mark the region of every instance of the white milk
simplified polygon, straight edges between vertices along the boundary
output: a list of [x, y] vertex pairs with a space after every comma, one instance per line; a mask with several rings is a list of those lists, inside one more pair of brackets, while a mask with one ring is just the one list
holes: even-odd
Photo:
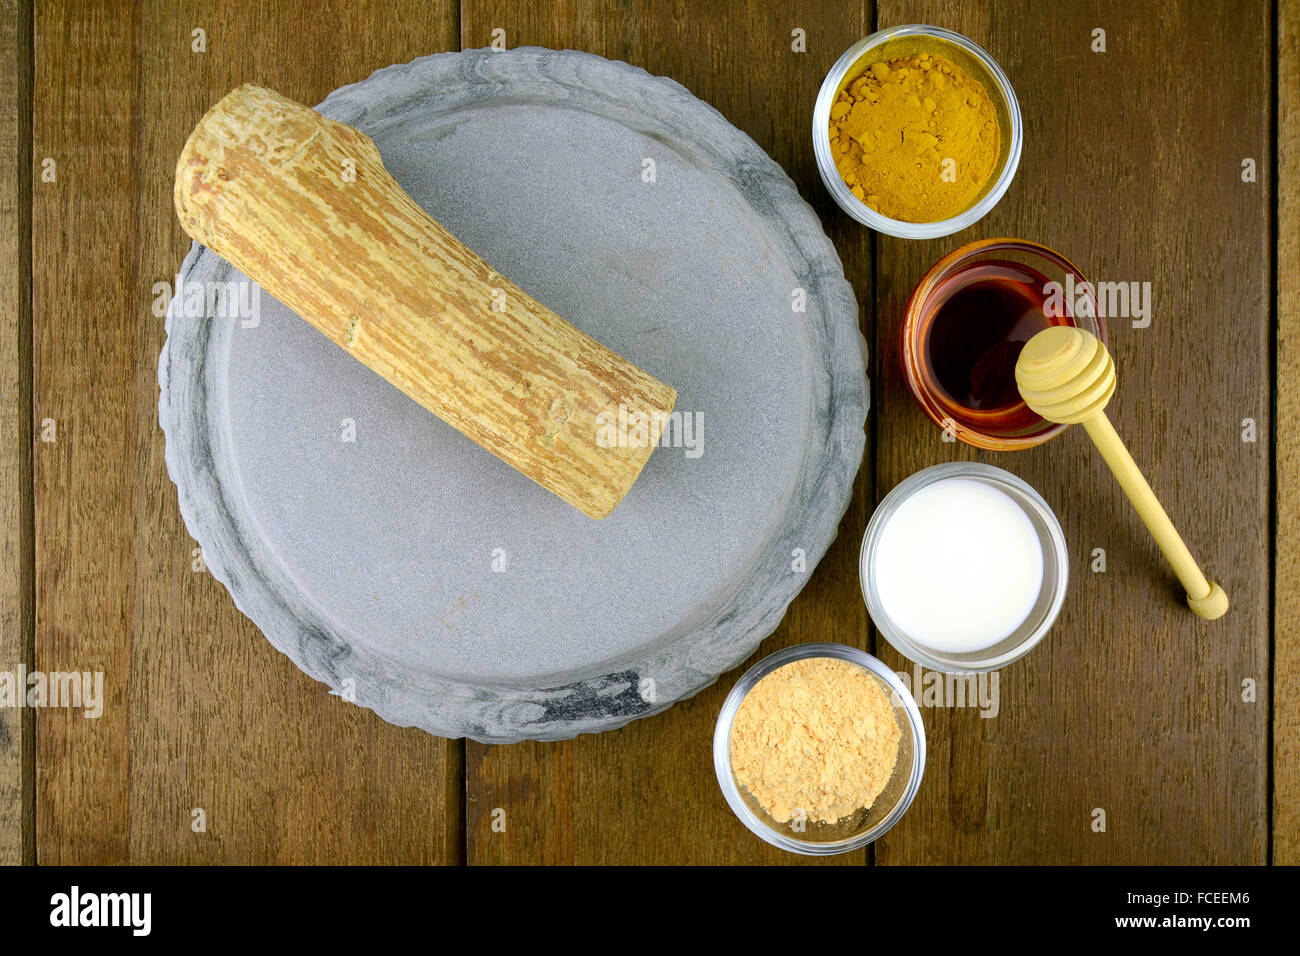
[[1044, 556], [1034, 525], [1018, 504], [998, 488], [971, 478], [956, 477], [939, 480], [916, 491], [888, 518], [880, 534], [872, 572], [882, 608], [898, 629], [915, 643], [942, 653], [965, 653], [989, 648], [1012, 634], [1029, 615], [1043, 587]]

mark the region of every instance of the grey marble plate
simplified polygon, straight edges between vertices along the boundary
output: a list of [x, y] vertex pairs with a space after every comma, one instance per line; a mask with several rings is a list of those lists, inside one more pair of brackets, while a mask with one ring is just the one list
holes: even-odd
[[490, 742], [560, 738], [614, 728], [691, 695], [743, 660], [777, 624], [836, 534], [863, 451], [867, 395], [855, 300], [835, 251], [787, 176], [756, 144], [677, 83], [587, 53], [528, 49], [436, 55], [388, 68], [330, 95], [318, 109], [373, 136], [389, 170], [414, 199], [502, 272], [580, 328], [676, 388], [695, 446], [659, 447], [632, 491], [608, 519], [594, 522], [482, 450], [362, 366], [208, 250], [195, 245], [179, 270], [186, 294], [173, 299], [158, 371], [167, 463], [186, 522], [213, 573], [271, 642], [310, 675], [394, 723]]

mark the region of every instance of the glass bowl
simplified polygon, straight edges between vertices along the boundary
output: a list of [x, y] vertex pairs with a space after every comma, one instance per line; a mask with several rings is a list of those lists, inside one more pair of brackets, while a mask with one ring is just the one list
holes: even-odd
[[[1023, 125], [1018, 101], [1008, 78], [985, 50], [958, 33], [928, 25], [905, 25], [878, 31], [858, 42], [841, 56], [823, 81], [814, 108], [812, 137], [817, 166], [824, 184], [838, 205], [855, 220], [880, 232], [901, 238], [924, 239], [946, 236], [966, 228], [987, 214], [1005, 194], [1017, 170], [1023, 143]], [[997, 168], [973, 203], [957, 215], [941, 221], [918, 223], [884, 217], [855, 196], [837, 171], [830, 145], [830, 110], [838, 94], [874, 62], [921, 53], [938, 54], [954, 62], [985, 87], [997, 113], [1001, 136]]]
[[[763, 840], [788, 851], [809, 855], [831, 855], [858, 849], [877, 839], [896, 823], [911, 804], [919, 788], [925, 766], [926, 748], [925, 734], [919, 710], [909, 690], [887, 664], [855, 647], [832, 643], [805, 643], [786, 648], [762, 658], [741, 677], [725, 700], [716, 723], [713, 745], [715, 772], [726, 801], [742, 823]], [[730, 745], [733, 721], [744, 698], [761, 679], [782, 666], [798, 660], [817, 657], [845, 660], [859, 665], [890, 693], [900, 731], [898, 757], [892, 777], [870, 807], [832, 825], [806, 821], [802, 832], [773, 819], [736, 780], [731, 766]]]
[[[948, 280], [983, 262], [1006, 262], [1025, 267], [1049, 281], [1076, 289], [1087, 281], [1077, 267], [1054, 250], [1034, 242], [1011, 238], [991, 238], [970, 243], [955, 250], [938, 261], [925, 275], [912, 293], [902, 327], [902, 360], [905, 377], [914, 397], [933, 421], [967, 444], [992, 451], [1021, 450], [1039, 445], [1061, 433], [1068, 425], [1048, 422], [1024, 408], [1029, 424], [1013, 433], [984, 431], [967, 421], [925, 372], [924, 354], [929, 324], [937, 308], [935, 303], [948, 293]], [[1094, 292], [1089, 285], [1079, 292], [1090, 300], [1092, 316], [1062, 316], [1063, 323], [1086, 329], [1108, 346], [1108, 331]]]
[[[889, 492], [872, 515], [863, 538], [859, 567], [863, 594], [870, 615], [880, 634], [903, 656], [928, 668], [948, 673], [971, 673], [993, 671], [1023, 656], [1041, 641], [1056, 619], [1063, 604], [1068, 584], [1068, 551], [1061, 524], [1048, 504], [1028, 483], [1003, 469], [977, 462], [954, 462], [929, 467], [910, 476]], [[961, 477], [984, 482], [1003, 492], [1024, 511], [1037, 533], [1043, 556], [1043, 581], [1038, 597], [1026, 618], [1014, 632], [990, 647], [970, 652], [951, 653], [928, 647], [896, 625], [886, 612], [875, 584], [873, 569], [882, 532], [895, 512], [912, 494], [937, 481]]]

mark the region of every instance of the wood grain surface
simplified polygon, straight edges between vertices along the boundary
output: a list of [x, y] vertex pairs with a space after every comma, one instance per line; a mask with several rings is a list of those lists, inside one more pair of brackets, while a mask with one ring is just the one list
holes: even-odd
[[1294, 692], [1300, 685], [1300, 440], [1300, 290], [1300, 0], [1282, 0], [1278, 7], [1277, 142], [1277, 210], [1276, 309], [1277, 323], [1275, 448], [1277, 460], [1275, 476], [1276, 537], [1274, 598], [1273, 735], [1273, 864], [1300, 865], [1300, 696]]
[[[31, 419], [30, 258], [29, 254], [30, 206], [24, 194], [29, 187], [30, 137], [30, 26], [26, 10], [13, 0], [0, 3], [0, 141], [4, 151], [0, 163], [0, 487], [0, 671], [14, 672], [30, 664], [32, 555], [31, 550]], [[32, 717], [26, 710], [4, 709], [0, 711], [0, 864], [30, 863], [32, 843], [30, 807], [25, 788], [31, 788], [30, 768], [25, 769], [24, 753], [30, 754]]]
[[[872, 633], [858, 587], [857, 548], [874, 503], [907, 474], [944, 460], [979, 459], [1012, 470], [1039, 489], [1061, 518], [1071, 550], [1071, 589], [1058, 624], [1038, 649], [1000, 673], [995, 718], [974, 707], [922, 707], [930, 750], [925, 780], [911, 812], [873, 848], [823, 863], [1266, 863], [1300, 861], [1300, 709], [1286, 693], [1300, 678], [1300, 456], [1291, 437], [1300, 425], [1297, 109], [1300, 18], [1294, 0], [1242, 4], [916, 0], [704, 3], [594, 0], [571, 4], [470, 0], [373, 6], [351, 2], [34, 2], [34, 9], [1, 0], [0, 63], [0, 106], [5, 152], [0, 245], [0, 491], [3, 495], [0, 670], [15, 666], [32, 640], [37, 668], [104, 671], [104, 715], [43, 709], [19, 766], [22, 715], [0, 712], [0, 862], [15, 862], [32, 845], [38, 862], [804, 863], [753, 838], [728, 810], [712, 777], [711, 736], [718, 709], [741, 669], [663, 714], [613, 732], [562, 743], [495, 747], [437, 740], [341, 702], [278, 655], [196, 562], [164, 465], [155, 369], [164, 329], [153, 303], [189, 246], [170, 206], [171, 171], [187, 134], [209, 105], [240, 82], [259, 82], [307, 104], [386, 65], [438, 50], [487, 46], [502, 29], [506, 44], [584, 49], [672, 77], [717, 108], [780, 162], [823, 220], [861, 304], [874, 388], [866, 459], [838, 539], [761, 654], [798, 641], [832, 640], [870, 648], [898, 670], [914, 669]], [[933, 261], [965, 240], [1014, 235], [1056, 247], [1090, 279], [1151, 283], [1151, 325], [1111, 322], [1119, 389], [1107, 411], [1198, 559], [1233, 599], [1227, 618], [1206, 624], [1183, 607], [1175, 578], [1080, 429], [1030, 452], [996, 455], [945, 442], [908, 394], [897, 361], [899, 324], [911, 289]], [[1010, 75], [1025, 115], [1026, 141], [1019, 174], [997, 209], [963, 234], [927, 243], [876, 237], [835, 208], [818, 179], [808, 139], [813, 102], [823, 76], [845, 48], [877, 27], [915, 21], [955, 28], [986, 48]], [[1276, 480], [1273, 484], [1273, 308], [1277, 308]], [[29, 47], [33, 104], [26, 120], [21, 65]], [[24, 262], [31, 263], [32, 312], [24, 310]], [[1270, 511], [1280, 528], [1272, 581]], [[1094, 549], [1105, 549], [1106, 571], [1093, 572]], [[193, 30], [205, 30], [206, 52], [193, 51]], [[1255, 160], [1255, 182], [1241, 180], [1245, 158]], [[206, 832], [191, 829], [195, 809], [205, 810]]]

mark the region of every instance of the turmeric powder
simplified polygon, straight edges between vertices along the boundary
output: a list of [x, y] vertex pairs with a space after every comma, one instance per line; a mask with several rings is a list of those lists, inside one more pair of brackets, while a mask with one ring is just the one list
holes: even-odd
[[976, 200], [997, 166], [1001, 137], [996, 109], [983, 85], [947, 58], [925, 53], [872, 64], [838, 95], [830, 111], [830, 144], [839, 174], [857, 198], [883, 216], [907, 222], [936, 222], [960, 214]]

